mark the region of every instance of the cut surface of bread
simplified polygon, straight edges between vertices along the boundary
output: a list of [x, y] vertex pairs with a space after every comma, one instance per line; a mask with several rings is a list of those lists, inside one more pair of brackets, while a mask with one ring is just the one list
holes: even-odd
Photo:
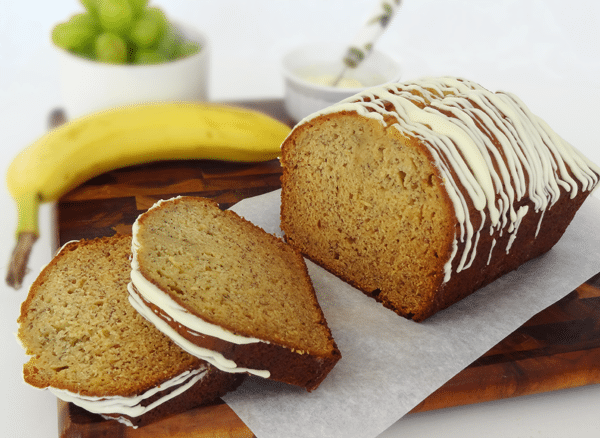
[[270, 378], [314, 389], [339, 360], [340, 355], [319, 305], [302, 256], [287, 244], [230, 211], [223, 211], [211, 200], [193, 197], [180, 197], [158, 203], [138, 218], [134, 227], [132, 267], [142, 278], [132, 275], [134, 289], [145, 300], [142, 304], [171, 325], [168, 333], [183, 342], [182, 337], [194, 344], [222, 355], [220, 365], [229, 360], [235, 362], [225, 367], [231, 371], [265, 371]]
[[[75, 403], [93, 412], [127, 418], [126, 423], [139, 425], [147, 421], [138, 414], [148, 412], [147, 418], [156, 417], [156, 412], [167, 412], [173, 407], [190, 409], [193, 405], [185, 404], [185, 393], [177, 398], [171, 398], [170, 392], [193, 385], [195, 405], [212, 401], [241, 382], [236, 377], [220, 371], [184, 351], [135, 311], [128, 301], [127, 285], [130, 280], [131, 235], [120, 235], [86, 241], [71, 242], [65, 245], [41, 273], [32, 285], [28, 296], [20, 309], [18, 336], [27, 353], [32, 356], [24, 366], [24, 380], [31, 385], [43, 389], [49, 389], [59, 397]], [[100, 399], [112, 400], [112, 406], [106, 408]], [[124, 407], [120, 413], [116, 400], [120, 398]], [[153, 412], [145, 408], [152, 403], [156, 406]]]
[[421, 80], [370, 89], [300, 121], [282, 145], [282, 187], [281, 226], [287, 241], [311, 259], [403, 316], [421, 321], [549, 249], [558, 241], [579, 207], [597, 183], [600, 170], [535, 116], [513, 94], [493, 93], [470, 81], [454, 78], [429, 78]]

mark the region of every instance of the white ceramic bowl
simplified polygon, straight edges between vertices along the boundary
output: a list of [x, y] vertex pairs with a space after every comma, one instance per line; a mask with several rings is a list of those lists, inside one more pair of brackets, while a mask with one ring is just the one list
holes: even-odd
[[161, 101], [183, 100], [192, 101], [207, 101], [209, 54], [209, 43], [207, 37], [190, 26], [178, 23], [174, 23], [184, 37], [201, 44], [201, 50], [196, 54], [170, 62], [148, 65], [121, 65], [98, 62], [74, 55], [62, 49], [55, 47], [59, 57], [61, 88], [63, 105], [67, 118], [71, 119], [96, 111], [128, 104]]
[[376, 49], [355, 69], [347, 69], [343, 78], [350, 82], [357, 82], [361, 86], [341, 87], [334, 87], [326, 84], [329, 80], [333, 81], [343, 69], [342, 57], [345, 53], [346, 48], [341, 45], [320, 43], [303, 46], [288, 53], [283, 59], [283, 73], [285, 84], [285, 95], [284, 99], [286, 111], [295, 121], [299, 121], [305, 117], [355, 94], [367, 88], [399, 80], [401, 71], [399, 63], [389, 56]]

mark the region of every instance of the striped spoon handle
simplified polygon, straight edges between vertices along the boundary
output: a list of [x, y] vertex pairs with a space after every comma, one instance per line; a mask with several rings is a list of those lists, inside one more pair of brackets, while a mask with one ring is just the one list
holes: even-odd
[[390, 23], [400, 6], [402, 0], [383, 0], [378, 2], [377, 6], [355, 37], [352, 43], [348, 48], [343, 58], [344, 68], [340, 75], [336, 79], [333, 84], [336, 87], [348, 68], [355, 69], [366, 59], [372, 50], [376, 41], [384, 32]]

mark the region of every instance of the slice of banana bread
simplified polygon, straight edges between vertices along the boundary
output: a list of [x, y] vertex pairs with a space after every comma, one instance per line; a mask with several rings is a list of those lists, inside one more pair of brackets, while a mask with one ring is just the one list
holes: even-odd
[[240, 376], [222, 372], [209, 364], [185, 352], [141, 316], [129, 303], [127, 289], [130, 276], [131, 235], [120, 235], [112, 237], [67, 243], [33, 283], [20, 311], [18, 336], [28, 354], [33, 356], [24, 366], [24, 380], [36, 388], [48, 389], [60, 398], [91, 411], [135, 427], [146, 424], [170, 414], [181, 412], [212, 401], [241, 383]]
[[230, 211], [223, 211], [211, 200], [193, 197], [179, 197], [165, 201], [161, 201], [139, 217], [133, 227], [133, 249], [131, 298], [136, 308], [187, 351], [210, 362], [228, 372], [247, 372], [313, 390], [318, 386], [341, 357], [318, 302], [302, 256], [289, 245]]

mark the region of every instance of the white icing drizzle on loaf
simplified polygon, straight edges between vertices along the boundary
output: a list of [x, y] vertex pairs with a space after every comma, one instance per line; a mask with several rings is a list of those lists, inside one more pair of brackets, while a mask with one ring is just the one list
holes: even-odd
[[[116, 396], [108, 396], [104, 397], [92, 396], [87, 396], [71, 392], [67, 390], [50, 387], [46, 388], [60, 399], [74, 404], [83, 408], [90, 412], [99, 414], [109, 419], [114, 419], [127, 425], [136, 428], [130, 421], [122, 417], [114, 418], [105, 416], [105, 414], [117, 414], [126, 415], [130, 417], [138, 417], [186, 391], [205, 376], [207, 369], [206, 365], [194, 370], [185, 372], [137, 396], [128, 397]], [[172, 391], [147, 406], [141, 406], [143, 401], [153, 396], [157, 393], [172, 388]]]
[[[493, 93], [473, 82], [456, 78], [426, 78], [415, 82], [386, 85], [369, 89], [305, 118], [298, 125], [322, 115], [348, 111], [379, 121], [385, 126], [391, 124], [385, 120], [394, 120], [393, 126], [404, 134], [419, 138], [431, 154], [435, 165], [439, 170], [452, 203], [460, 229], [455, 238], [451, 256], [445, 265], [444, 283], [451, 278], [453, 261], [458, 251], [459, 242], [464, 243], [465, 247], [455, 272], [467, 269], [475, 258], [481, 229], [475, 230], [469, 216], [467, 198], [482, 215], [482, 225], [488, 217], [491, 222], [490, 235], [511, 233], [505, 252], [509, 252], [524, 216], [533, 212], [541, 214], [537, 229], [539, 231], [545, 211], [551, 208], [559, 198], [561, 186], [574, 198], [579, 190], [590, 191], [597, 185], [600, 168], [555, 133], [545, 122], [535, 115], [513, 94], [501, 92]], [[526, 194], [533, 201], [534, 209], [516, 207]], [[491, 141], [490, 137], [497, 139], [500, 149]], [[456, 180], [450, 170], [456, 172]], [[490, 249], [488, 265], [492, 257]], [[386, 104], [393, 109], [385, 109]]]
[[[138, 295], [139, 289], [133, 282], [128, 284], [129, 296], [129, 300], [133, 307], [145, 318], [155, 326], [181, 348], [190, 354], [208, 362], [222, 371], [232, 373], [248, 373], [267, 378], [271, 375], [268, 370], [258, 370], [239, 367], [235, 362], [224, 357], [221, 353], [198, 346], [181, 335], [161, 317], [157, 315], [142, 301]], [[203, 331], [205, 332], [197, 331], [206, 335], [208, 330]], [[182, 307], [182, 315], [186, 312]], [[212, 328], [221, 329], [217, 325]], [[177, 316], [172, 319], [177, 322]], [[172, 311], [174, 308], [165, 307]], [[135, 276], [133, 270], [131, 276]], [[161, 310], [168, 311], [161, 307]], [[140, 295], [145, 295], [141, 292]]]

